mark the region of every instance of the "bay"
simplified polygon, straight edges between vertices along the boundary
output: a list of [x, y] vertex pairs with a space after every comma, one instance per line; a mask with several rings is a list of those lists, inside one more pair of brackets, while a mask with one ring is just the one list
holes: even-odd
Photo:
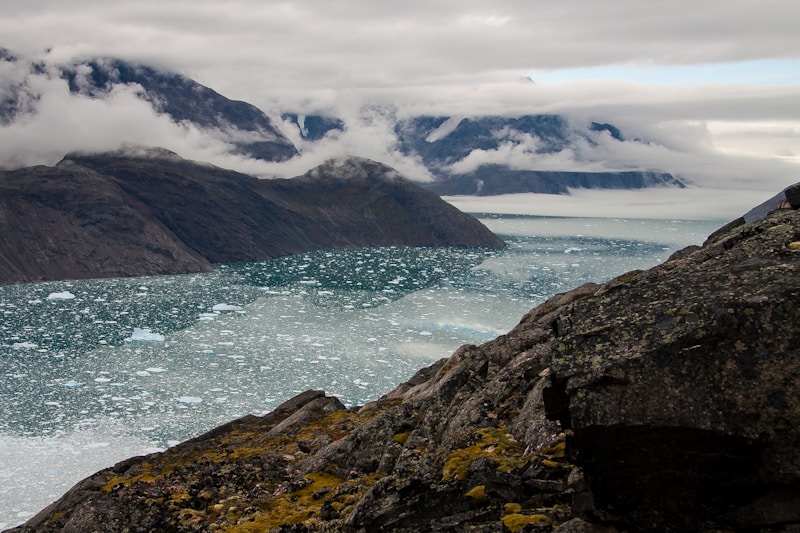
[[130, 456], [163, 449], [244, 414], [263, 414], [294, 395], [308, 389], [323, 389], [349, 405], [360, 405], [381, 396], [422, 368], [465, 344], [478, 344], [510, 330], [525, 312], [552, 295], [590, 281], [599, 283], [629, 270], [651, 267], [686, 245], [699, 244], [723, 222], [705, 221], [572, 218], [479, 214], [480, 220], [509, 244], [504, 250], [409, 248], [376, 248], [312, 252], [265, 262], [219, 265], [211, 274], [57, 282], [0, 287], [0, 529], [21, 523], [85, 476]]

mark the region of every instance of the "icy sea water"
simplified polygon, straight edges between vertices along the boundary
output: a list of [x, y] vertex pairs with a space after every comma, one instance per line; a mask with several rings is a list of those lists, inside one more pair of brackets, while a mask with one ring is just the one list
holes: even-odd
[[601, 282], [632, 269], [650, 267], [685, 245], [701, 243], [720, 222], [553, 218], [486, 214], [480, 219], [509, 244], [502, 251], [416, 248], [389, 248], [315, 252], [263, 262], [222, 265], [210, 274], [45, 283], [0, 287], [0, 529], [23, 522], [82, 478], [127, 457], [159, 450], [247, 413], [263, 414], [297, 393], [312, 388], [323, 389], [349, 405], [359, 405], [379, 397], [424, 367], [466, 343], [481, 343], [511, 329], [528, 310], [550, 296], [589, 281]]

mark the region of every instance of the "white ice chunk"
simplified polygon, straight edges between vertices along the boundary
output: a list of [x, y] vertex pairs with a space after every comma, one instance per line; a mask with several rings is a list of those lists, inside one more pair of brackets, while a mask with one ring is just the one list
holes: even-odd
[[176, 402], [177, 401], [181, 403], [192, 404], [197, 404], [202, 402], [202, 398], [193, 396], [184, 396], [176, 398]]
[[11, 345], [11, 348], [15, 350], [22, 350], [37, 349], [38, 345], [31, 342], [26, 341], [24, 342], [17, 342]]
[[245, 310], [241, 306], [226, 304], [217, 304], [212, 307], [212, 311], [219, 312], [242, 312]]
[[68, 291], [61, 292], [56, 292], [48, 294], [47, 300], [65, 300], [74, 299], [75, 295]]
[[148, 328], [140, 328], [134, 327], [132, 335], [124, 340], [128, 342], [136, 344], [138, 343], [157, 342], [163, 342], [165, 339], [164, 335], [153, 332]]

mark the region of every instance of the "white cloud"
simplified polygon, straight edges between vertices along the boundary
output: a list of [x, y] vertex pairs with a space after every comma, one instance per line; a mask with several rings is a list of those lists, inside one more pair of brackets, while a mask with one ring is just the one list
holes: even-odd
[[710, 220], [724, 222], [738, 218], [755, 206], [775, 195], [759, 190], [738, 190], [703, 188], [676, 189], [672, 188], [642, 190], [589, 190], [581, 189], [571, 190], [569, 195], [521, 194], [494, 196], [490, 197], [462, 196], [444, 197], [447, 201], [463, 211], [471, 213], [492, 213], [546, 216], [621, 218], [650, 218], [689, 220]]
[[[700, 4], [687, 0], [658, 4], [629, 0], [550, 2], [542, 0], [507, 0], [492, 4], [476, 0], [408, 1], [401, 6], [366, 0], [285, 2], [188, 0], [121, 2], [93, 0], [7, 0], [0, 24], [3, 46], [53, 62], [70, 60], [77, 56], [115, 56], [164, 66], [192, 77], [231, 98], [249, 101], [267, 111], [331, 112], [348, 120], [362, 104], [393, 107], [400, 118], [414, 114], [460, 115], [561, 113], [577, 121], [594, 120], [616, 124], [630, 137], [651, 139], [651, 144], [617, 143], [573, 147], [573, 151], [537, 158], [537, 164], [549, 168], [564, 165], [580, 168], [659, 168], [684, 175], [701, 186], [733, 185], [766, 189], [796, 178], [797, 132], [800, 127], [800, 85], [763, 83], [669, 84], [593, 80], [556, 84], [532, 83], [526, 75], [551, 69], [644, 65], [648, 73], [663, 66], [726, 63], [748, 65], [751, 60], [800, 59], [800, 33], [795, 30], [800, 7], [794, 0], [735, 1]], [[57, 160], [62, 150], [111, 145], [122, 139], [114, 124], [126, 124], [126, 140], [166, 146], [186, 157], [203, 159], [261, 175], [296, 175], [329, 157], [347, 153], [379, 159], [418, 179], [427, 178], [421, 166], [392, 150], [390, 130], [377, 117], [320, 144], [286, 165], [268, 165], [230, 155], [223, 138], [154, 115], [125, 90], [112, 95], [110, 100], [92, 102], [68, 95], [62, 87], [46, 86], [38, 115], [24, 125], [0, 130], [2, 154], [33, 162]], [[506, 145], [492, 153], [474, 153], [462, 166], [505, 159], [520, 167], [536, 151], [532, 141]]]

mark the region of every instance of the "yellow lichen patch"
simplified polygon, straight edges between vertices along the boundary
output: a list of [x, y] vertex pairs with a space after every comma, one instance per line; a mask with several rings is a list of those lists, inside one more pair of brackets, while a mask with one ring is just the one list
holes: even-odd
[[186, 492], [181, 492], [177, 493], [173, 493], [171, 496], [171, 500], [177, 502], [191, 499], [191, 496]]
[[465, 495], [471, 498], [477, 502], [482, 502], [488, 498], [484, 485], [478, 485], [469, 490]]
[[542, 465], [548, 468], [557, 468], [563, 466], [563, 464], [559, 462], [548, 459], [543, 459], [541, 462]]
[[566, 442], [563, 440], [553, 445], [542, 447], [539, 451], [541, 454], [552, 457], [565, 457], [566, 453]]
[[339, 440], [348, 435], [359, 421], [359, 414], [343, 409], [342, 409], [333, 412], [321, 419], [310, 423], [297, 432], [296, 439], [300, 441], [305, 441], [314, 440], [326, 433], [333, 440]]
[[136, 473], [129, 477], [118, 474], [110, 474], [105, 485], [103, 486], [102, 491], [109, 492], [115, 487], [121, 484], [126, 486], [138, 482], [153, 483], [157, 477], [153, 474], [151, 465], [148, 461], [144, 461]]
[[360, 500], [370, 487], [386, 474], [381, 473], [371, 474], [358, 478], [346, 480], [325, 472], [318, 472], [304, 476], [310, 483], [301, 489], [290, 493], [279, 493], [266, 500], [262, 500], [259, 505], [259, 511], [242, 518], [238, 523], [232, 524], [224, 531], [232, 533], [251, 533], [269, 531], [282, 525], [303, 523], [310, 524], [321, 519], [322, 506], [328, 504], [329, 508], [344, 515]]
[[180, 512], [179, 516], [182, 527], [193, 527], [201, 524], [206, 521], [206, 512], [199, 510], [185, 509]]
[[506, 503], [504, 506], [504, 512], [507, 514], [514, 514], [519, 513], [520, 510], [521, 512], [522, 507], [519, 503], [515, 503], [511, 502], [512, 503]]
[[52, 515], [45, 521], [45, 525], [52, 525], [58, 520], [64, 516], [66, 514], [63, 512], [57, 512]]
[[405, 444], [409, 437], [409, 434], [404, 432], [405, 433], [399, 433], [394, 435], [393, 437], [393, 441], [397, 443], [402, 445]]
[[524, 515], [514, 513], [516, 514], [508, 514], [502, 518], [503, 523], [506, 528], [513, 533], [519, 532], [529, 525], [547, 525], [551, 524], [551, 520], [545, 515], [538, 514], [536, 515]]
[[477, 459], [481, 457], [488, 457], [498, 464], [497, 469], [504, 472], [510, 472], [525, 465], [527, 461], [523, 456], [523, 450], [511, 434], [507, 433], [505, 426], [490, 428], [485, 428], [476, 432], [477, 442], [470, 446], [456, 450], [448, 455], [444, 465], [442, 479], [446, 480], [455, 478], [459, 480], [466, 479], [469, 466]]
[[319, 472], [305, 476], [311, 483], [297, 491], [272, 498], [266, 502], [266, 508], [259, 513], [251, 517], [248, 522], [234, 525], [226, 530], [231, 533], [253, 533], [267, 531], [284, 524], [295, 524], [302, 523], [314, 517], [319, 516], [324, 500], [325, 489], [331, 489], [343, 483], [343, 479], [327, 473]]

